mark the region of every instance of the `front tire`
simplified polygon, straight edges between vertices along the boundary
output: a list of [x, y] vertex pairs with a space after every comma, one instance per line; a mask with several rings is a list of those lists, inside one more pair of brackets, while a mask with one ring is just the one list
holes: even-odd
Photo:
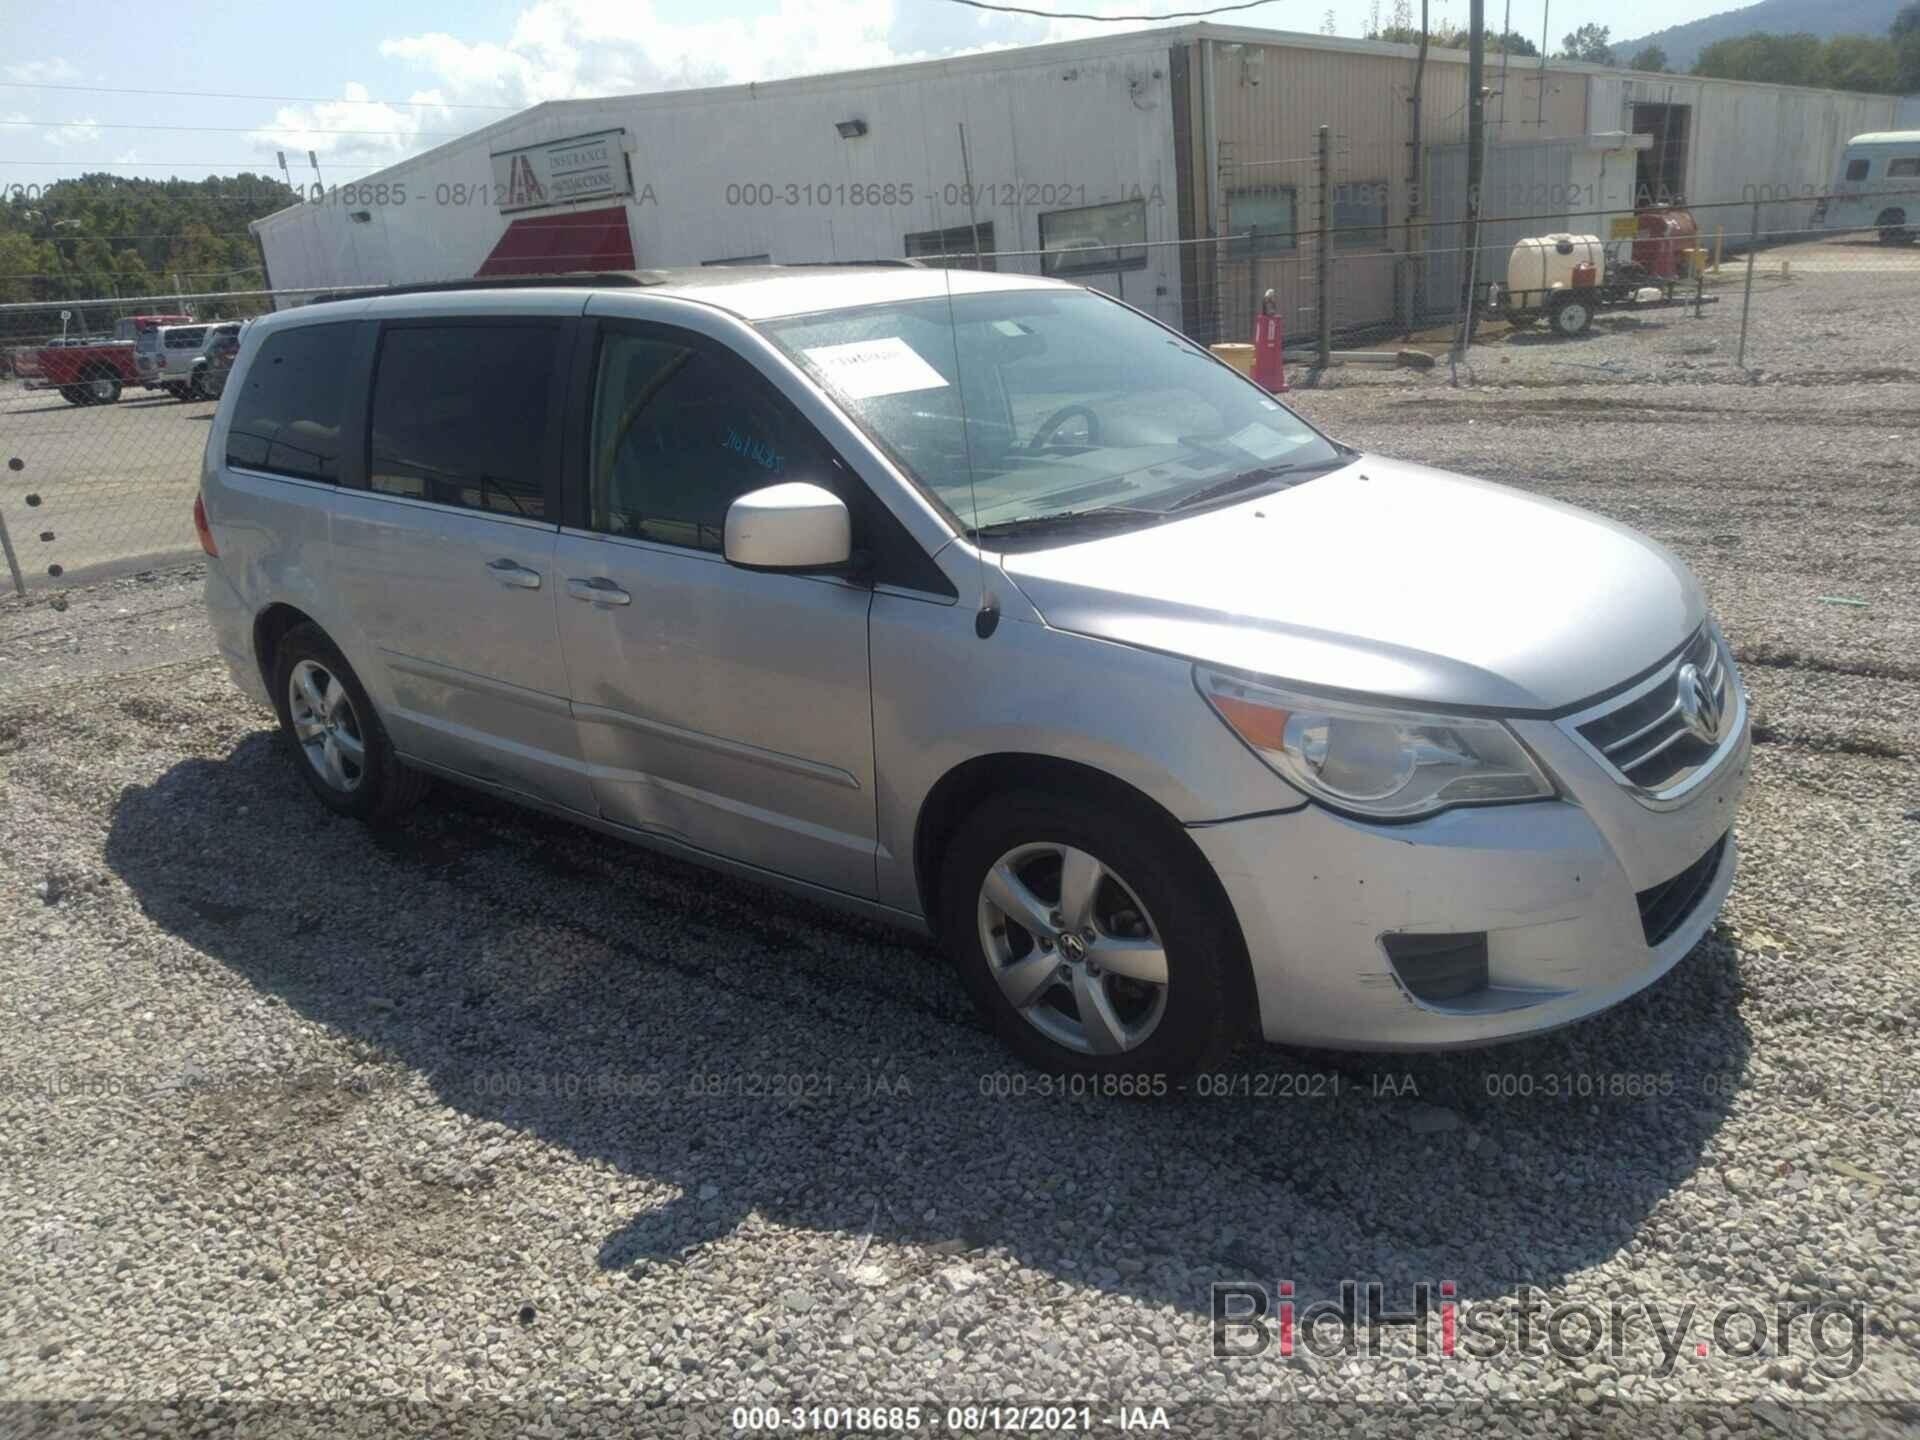
[[276, 648], [272, 691], [278, 716], [304, 780], [319, 800], [335, 813], [375, 824], [392, 820], [417, 803], [430, 784], [427, 776], [404, 765], [395, 753], [374, 706], [349, 664], [320, 627], [307, 622], [287, 631]]
[[940, 883], [942, 932], [973, 997], [1013, 1053], [1043, 1072], [1179, 1076], [1215, 1063], [1240, 1039], [1252, 1010], [1243, 945], [1229, 908], [1204, 861], [1169, 822], [1097, 801], [1082, 802], [1058, 792], [1014, 792], [989, 799], [963, 823], [947, 850]]

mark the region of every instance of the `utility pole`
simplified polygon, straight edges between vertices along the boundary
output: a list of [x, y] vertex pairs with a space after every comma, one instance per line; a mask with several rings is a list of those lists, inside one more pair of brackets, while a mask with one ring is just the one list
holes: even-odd
[[1469, 251], [1463, 270], [1468, 291], [1464, 298], [1464, 336], [1470, 337], [1474, 326], [1474, 298], [1471, 293], [1476, 268], [1472, 261], [1477, 257], [1483, 201], [1485, 126], [1485, 0], [1470, 0], [1467, 186], [1467, 231]]

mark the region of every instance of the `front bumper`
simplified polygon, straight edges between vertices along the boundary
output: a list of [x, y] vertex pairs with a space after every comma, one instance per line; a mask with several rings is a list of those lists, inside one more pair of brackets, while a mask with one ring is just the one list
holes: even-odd
[[[1732, 884], [1737, 859], [1729, 832], [1747, 777], [1751, 739], [1743, 704], [1737, 737], [1683, 806], [1657, 811], [1639, 803], [1553, 722], [1525, 722], [1514, 727], [1561, 779], [1566, 797], [1551, 802], [1457, 809], [1425, 821], [1395, 826], [1360, 823], [1313, 805], [1292, 812], [1192, 827], [1189, 833], [1213, 865], [1237, 913], [1253, 964], [1263, 1033], [1271, 1041], [1359, 1049], [1418, 1049], [1473, 1045], [1552, 1029], [1610, 1007], [1666, 974], [1709, 930]], [[1384, 936], [1437, 936], [1484, 932], [1486, 985], [1442, 1002], [1415, 996], [1390, 960]], [[1729, 836], [1681, 919], [1659, 943], [1650, 946], [1638, 896], [1701, 863], [1722, 836]]]

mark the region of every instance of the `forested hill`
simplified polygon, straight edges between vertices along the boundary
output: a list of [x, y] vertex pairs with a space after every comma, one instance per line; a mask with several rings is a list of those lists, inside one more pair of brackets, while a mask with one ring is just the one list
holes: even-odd
[[135, 179], [100, 173], [34, 186], [8, 187], [0, 199], [0, 300], [12, 302], [69, 300], [258, 287], [262, 281], [257, 250], [247, 230], [248, 222], [291, 204], [298, 197], [280, 179], [248, 173], [195, 181]]
[[1664, 50], [1670, 69], [1686, 74], [1708, 44], [1761, 31], [1779, 35], [1810, 34], [1823, 38], [1846, 34], [1881, 36], [1886, 34], [1896, 14], [1908, 0], [1762, 0], [1755, 4], [1714, 14], [1699, 20], [1663, 29], [1638, 38], [1612, 42], [1613, 53], [1623, 61], [1649, 45]]

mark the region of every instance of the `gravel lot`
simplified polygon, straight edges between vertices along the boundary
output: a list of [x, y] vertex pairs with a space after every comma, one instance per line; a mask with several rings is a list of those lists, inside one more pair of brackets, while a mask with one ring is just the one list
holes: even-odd
[[[1487, 344], [1462, 391], [1423, 377], [1345, 371], [1298, 404], [1353, 443], [1524, 484], [1637, 524], [1675, 547], [1701, 576], [1743, 662], [1761, 738], [1739, 834], [1744, 868], [1719, 926], [1673, 975], [1613, 1013], [1550, 1037], [1471, 1055], [1388, 1057], [1251, 1049], [1236, 1058], [1226, 1098], [1190, 1089], [1152, 1104], [1044, 1094], [978, 1027], [945, 964], [925, 946], [443, 787], [405, 830], [380, 836], [326, 817], [209, 653], [191, 568], [0, 605], [0, 925], [7, 939], [0, 1044], [0, 1397], [41, 1400], [515, 1401], [413, 1415], [476, 1424], [556, 1399], [601, 1399], [726, 1431], [734, 1404], [1079, 1400], [1106, 1429], [1121, 1406], [1222, 1404], [1251, 1431], [1295, 1422], [1281, 1401], [1380, 1402], [1339, 1414], [1376, 1430], [1482, 1429], [1489, 1416], [1459, 1401], [1547, 1399], [1572, 1411], [1507, 1413], [1508, 1433], [1553, 1434], [1584, 1414], [1626, 1432], [1912, 1432], [1920, 1390], [1920, 1054], [1920, 784], [1920, 341], [1890, 281], [1879, 305], [1802, 344], [1793, 379], [1751, 383], [1701, 343], [1725, 335], [1725, 316], [1580, 343], [1584, 380], [1544, 344]], [[1504, 1327], [1499, 1354], [1450, 1360], [1391, 1326], [1378, 1354], [1213, 1356], [1209, 1283], [1292, 1280], [1300, 1304], [1337, 1297], [1343, 1280], [1378, 1281], [1401, 1310], [1424, 1280]], [[1746, 1357], [1711, 1321], [1727, 1305], [1858, 1307], [1857, 1355], [1838, 1323]], [[1548, 1354], [1538, 1325], [1559, 1304], [1624, 1310], [1621, 1353]], [[1529, 1355], [1513, 1341], [1530, 1286], [1543, 1294]], [[1695, 1308], [1670, 1364], [1654, 1332]]]

